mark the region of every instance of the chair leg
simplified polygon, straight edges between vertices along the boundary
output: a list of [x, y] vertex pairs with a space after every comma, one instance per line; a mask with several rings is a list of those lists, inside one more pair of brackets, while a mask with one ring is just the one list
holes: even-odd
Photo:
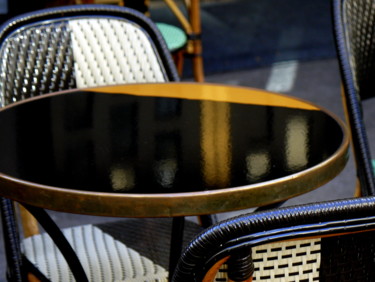
[[204, 82], [204, 76], [203, 63], [203, 59], [201, 54], [194, 54], [193, 61], [193, 69], [194, 77], [195, 81], [200, 82]]
[[186, 54], [192, 57], [193, 63], [193, 72], [195, 81], [200, 82], [204, 82], [204, 73], [202, 53], [201, 29], [200, 9], [200, 5], [199, 0], [195, 0], [185, 1], [188, 17], [183, 14], [174, 0], [163, 0], [169, 8], [176, 17], [185, 31], [188, 37], [188, 42], [186, 50]]
[[39, 226], [36, 220], [31, 214], [31, 213], [26, 210], [22, 205], [17, 204], [21, 219], [23, 229], [23, 233], [25, 238], [30, 237], [34, 235], [36, 235], [40, 233], [39, 230]]
[[201, 215], [197, 217], [200, 225], [204, 228], [206, 228], [216, 223], [217, 221], [216, 215]]
[[356, 185], [354, 195], [354, 197], [361, 197], [362, 195], [362, 193], [360, 183], [357, 177], [356, 181]]
[[200, 0], [192, 0], [188, 2], [189, 17], [193, 33], [193, 55], [193, 59], [194, 77], [197, 82], [204, 82], [204, 71], [203, 67], [202, 46], [202, 42], [200, 37], [201, 35], [201, 25], [200, 4]]
[[181, 77], [183, 73], [184, 59], [184, 51], [182, 50], [180, 50], [172, 54], [174, 62], [176, 66], [179, 76]]

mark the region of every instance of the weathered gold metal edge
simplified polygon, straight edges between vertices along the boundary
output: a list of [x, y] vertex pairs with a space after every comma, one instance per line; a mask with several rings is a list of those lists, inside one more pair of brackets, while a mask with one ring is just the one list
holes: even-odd
[[[129, 84], [76, 89], [72, 89], [41, 95], [18, 101], [0, 108], [0, 112], [19, 105], [25, 103], [32, 101], [65, 94], [73, 94], [77, 92], [93, 92], [107, 94], [114, 94], [131, 95], [149, 97], [179, 98], [183, 99], [198, 100], [258, 105], [313, 110], [319, 111], [322, 108], [310, 102], [296, 97], [291, 97], [287, 95], [254, 88], [239, 86], [232, 86], [221, 84], [217, 84], [189, 82], [172, 82], [166, 83]], [[211, 90], [201, 94], [203, 88]], [[268, 100], [264, 102], [264, 95], [268, 95]], [[150, 88], [150, 92], [145, 92], [146, 88]], [[177, 96], [175, 93], [179, 93]], [[175, 89], [172, 93], [173, 88]]]
[[158, 194], [122, 194], [90, 192], [46, 186], [24, 181], [0, 174], [0, 186], [5, 187], [2, 192], [2, 196], [21, 202], [48, 209], [67, 212], [106, 216], [131, 217], [163, 217], [197, 215], [238, 210], [256, 207], [261, 203], [265, 205], [288, 199], [318, 188], [339, 174], [347, 163], [348, 155], [349, 140], [346, 127], [338, 120], [342, 127], [344, 135], [343, 141], [339, 149], [328, 159], [322, 163], [302, 172], [275, 180], [252, 185], [209, 191], [182, 193]]
[[[319, 110], [319, 107], [309, 102], [282, 94], [267, 91], [259, 89], [239, 86], [232, 86], [221, 84], [217, 84], [189, 82], [172, 82], [170, 83], [158, 83], [136, 84], [131, 84], [100, 87], [88, 88], [84, 91], [114, 94], [124, 94], [148, 97], [183, 98], [183, 99], [202, 100], [246, 104], [292, 108], [311, 110]], [[265, 100], [265, 95], [268, 98]]]
[[[21, 202], [53, 210], [76, 213], [106, 216], [133, 217], [162, 217], [196, 215], [211, 213], [217, 213], [245, 209], [259, 206], [260, 202], [264, 205], [291, 198], [318, 188], [338, 175], [346, 165], [348, 158], [349, 137], [346, 125], [335, 115], [320, 107], [315, 106], [311, 103], [300, 100], [304, 104], [308, 104], [332, 117], [340, 126], [343, 132], [343, 140], [341, 145], [331, 157], [322, 163], [302, 172], [275, 180], [246, 186], [229, 188], [218, 190], [198, 192], [169, 194], [122, 194], [90, 192], [47, 186], [20, 180], [0, 173], [0, 184], [3, 188], [2, 196]], [[64, 93], [72, 93], [78, 90], [68, 90], [35, 97], [15, 103], [0, 109], [0, 111], [36, 99], [40, 99]], [[85, 91], [93, 91], [93, 87]], [[94, 88], [100, 92], [99, 88]], [[278, 96], [284, 95], [274, 94]], [[297, 98], [289, 98], [297, 100]]]

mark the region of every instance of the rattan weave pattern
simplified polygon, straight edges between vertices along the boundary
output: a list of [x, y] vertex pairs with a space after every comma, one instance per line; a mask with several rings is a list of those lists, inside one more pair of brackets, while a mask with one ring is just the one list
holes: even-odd
[[160, 62], [154, 48], [144, 32], [133, 24], [122, 20], [110, 19], [78, 19], [69, 21], [69, 25], [72, 31], [72, 37], [75, 62], [75, 68], [77, 76], [77, 86], [80, 88], [102, 85], [109, 85], [129, 83], [156, 82], [166, 82], [166, 76], [163, 72]]
[[[253, 281], [291, 281], [319, 281], [319, 273], [321, 258], [321, 239], [308, 239], [310, 240], [286, 241], [263, 245], [252, 248], [252, 256], [254, 267]], [[215, 278], [215, 282], [224, 281], [228, 281], [228, 267], [225, 263], [220, 269]]]
[[[77, 254], [81, 262], [90, 281], [94, 282], [111, 281], [163, 281], [160, 277], [164, 277], [167, 282], [168, 272], [160, 266], [155, 264], [149, 259], [123, 244], [93, 225], [84, 225], [71, 228], [64, 229], [63, 232]], [[25, 256], [47, 277], [52, 281], [71, 282], [75, 281], [66, 262], [54, 243], [46, 233], [29, 237], [24, 240]]]
[[[145, 218], [141, 220], [131, 219], [118, 220], [115, 222], [103, 223], [96, 225], [99, 228], [105, 233], [111, 236], [116, 240], [135, 250], [141, 255], [147, 257], [153, 261], [157, 261], [160, 266], [166, 269], [169, 267], [169, 247], [171, 239], [172, 218]], [[183, 244], [185, 247], [195, 235], [202, 231], [203, 228], [199, 225], [188, 220], [186, 220], [184, 224], [184, 229]], [[149, 233], [150, 231], [157, 235], [157, 240], [150, 238]], [[147, 233], [143, 231], [147, 229]]]
[[322, 241], [322, 251], [321, 276], [324, 277], [325, 281], [375, 281], [375, 269], [374, 265], [375, 261], [375, 244], [374, 240], [375, 236], [375, 232], [366, 232], [362, 233], [324, 238]]
[[375, 86], [375, 82], [372, 78], [375, 71], [375, 33], [374, 29], [375, 15], [375, 2], [371, 0], [348, 0], [343, 3], [343, 14], [345, 23], [346, 31], [347, 44], [350, 57], [350, 61], [354, 75], [356, 87], [362, 99], [365, 99], [374, 96]]
[[310, 239], [312, 240], [289, 241], [258, 246], [253, 248], [254, 276], [253, 281], [275, 281], [275, 279], [279, 279], [287, 281], [296, 281], [296, 276], [299, 281], [303, 280], [310, 281], [319, 281], [320, 253], [320, 239]]
[[133, 24], [124, 20], [108, 19], [80, 19], [76, 20], [55, 20], [48, 24], [39, 25], [15, 31], [4, 43], [0, 51], [0, 72], [3, 77], [0, 81], [0, 107], [37, 95], [69, 89], [91, 87], [101, 85], [109, 85], [142, 82], [164, 82], [168, 80], [154, 47], [145, 33]]
[[0, 81], [0, 107], [27, 98], [42, 94], [76, 87], [74, 70], [73, 66], [74, 62], [70, 32], [66, 22], [62, 21], [57, 24], [53, 23], [33, 26], [26, 29], [19, 29], [6, 39], [0, 50], [1, 61], [0, 62], [0, 71], [2, 78]]

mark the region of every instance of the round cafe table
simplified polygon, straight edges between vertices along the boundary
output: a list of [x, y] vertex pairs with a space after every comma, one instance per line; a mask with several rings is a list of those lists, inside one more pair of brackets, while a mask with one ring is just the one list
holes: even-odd
[[0, 109], [0, 195], [33, 206], [66, 212], [107, 216], [132, 217], [165, 217], [210, 214], [268, 205], [305, 193], [322, 185], [336, 176], [345, 166], [348, 156], [348, 135], [343, 123], [331, 113], [311, 103], [287, 96], [249, 88], [209, 84], [183, 83], [164, 83], [160, 84], [134, 84], [86, 89], [47, 94], [12, 104]]

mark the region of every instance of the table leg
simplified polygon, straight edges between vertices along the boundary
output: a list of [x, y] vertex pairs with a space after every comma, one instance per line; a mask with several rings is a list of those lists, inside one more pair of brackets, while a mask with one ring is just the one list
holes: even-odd
[[216, 223], [217, 222], [217, 218], [216, 215], [200, 215], [199, 218], [200, 225], [204, 228], [207, 228], [212, 225]]
[[182, 251], [183, 239], [184, 231], [185, 217], [174, 217], [173, 220], [172, 225], [170, 250], [169, 267], [169, 280], [167, 281], [171, 281], [175, 268], [180, 257]]

